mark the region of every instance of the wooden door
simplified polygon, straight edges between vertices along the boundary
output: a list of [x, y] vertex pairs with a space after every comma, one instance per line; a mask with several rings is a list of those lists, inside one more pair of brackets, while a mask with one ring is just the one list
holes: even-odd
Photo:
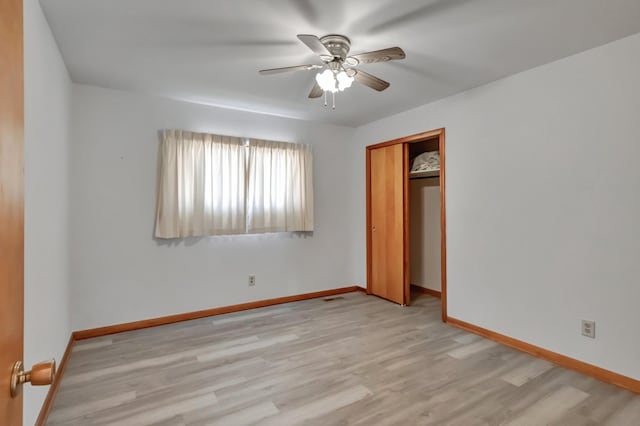
[[368, 254], [368, 289], [370, 293], [400, 304], [408, 304], [410, 295], [407, 268], [408, 247], [405, 232], [408, 219], [405, 204], [408, 181], [406, 173], [408, 151], [405, 144], [397, 144], [368, 150], [368, 209], [369, 213], [368, 228], [369, 247]]
[[11, 370], [14, 363], [23, 359], [23, 184], [23, 17], [22, 0], [0, 0], [0, 424], [9, 426], [22, 425], [22, 400], [20, 396], [12, 398], [9, 391]]

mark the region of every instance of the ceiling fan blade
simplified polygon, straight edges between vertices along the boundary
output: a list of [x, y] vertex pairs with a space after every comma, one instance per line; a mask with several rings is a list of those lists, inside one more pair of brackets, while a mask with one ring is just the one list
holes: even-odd
[[310, 92], [308, 96], [310, 98], [316, 98], [320, 97], [324, 93], [323, 89], [319, 86], [317, 82], [315, 82], [313, 87]]
[[275, 74], [292, 71], [296, 71], [311, 70], [323, 68], [323, 66], [319, 65], [301, 65], [297, 66], [294, 66], [278, 68], [268, 69], [258, 71], [262, 75], [270, 75]]
[[313, 35], [300, 34], [296, 36], [301, 41], [315, 53], [318, 55], [329, 56], [333, 58], [333, 54], [327, 49], [317, 36]]
[[366, 64], [380, 62], [384, 62], [392, 60], [400, 60], [406, 58], [405, 52], [401, 48], [397, 47], [390, 48], [374, 51], [351, 56], [346, 60], [354, 58], [361, 64]]
[[389, 82], [382, 80], [372, 75], [361, 70], [356, 70], [356, 74], [354, 76], [355, 80], [359, 83], [378, 91], [382, 91], [386, 89], [390, 86]]

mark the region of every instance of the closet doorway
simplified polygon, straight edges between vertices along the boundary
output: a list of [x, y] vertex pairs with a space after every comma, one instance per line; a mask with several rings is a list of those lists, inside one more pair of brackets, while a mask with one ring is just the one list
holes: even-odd
[[411, 287], [427, 294], [441, 296], [443, 322], [447, 318], [445, 180], [445, 129], [441, 128], [373, 145], [366, 147], [367, 273], [367, 292], [402, 305], [411, 304]]

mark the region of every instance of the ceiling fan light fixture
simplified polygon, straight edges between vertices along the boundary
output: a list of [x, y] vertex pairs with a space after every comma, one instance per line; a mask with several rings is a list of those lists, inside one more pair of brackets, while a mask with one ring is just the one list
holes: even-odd
[[335, 93], [339, 91], [343, 91], [351, 86], [354, 80], [353, 76], [349, 76], [345, 71], [336, 72], [330, 69], [326, 69], [316, 75], [316, 81], [323, 91], [328, 92]]
[[331, 92], [335, 93], [338, 89], [336, 83], [336, 79], [332, 70], [327, 69], [321, 72], [316, 75], [316, 81], [323, 91], [327, 92]]
[[338, 84], [338, 89], [339, 91], [343, 91], [351, 86], [354, 80], [354, 77], [348, 75], [345, 71], [341, 71], [336, 75], [336, 79]]

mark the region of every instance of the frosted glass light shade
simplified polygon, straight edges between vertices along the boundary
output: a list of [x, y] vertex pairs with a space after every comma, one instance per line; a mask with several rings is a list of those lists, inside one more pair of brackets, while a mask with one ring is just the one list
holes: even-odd
[[342, 91], [348, 88], [353, 84], [354, 78], [349, 76], [345, 71], [341, 71], [336, 75], [336, 79], [338, 84], [338, 91]]
[[336, 80], [334, 74], [331, 70], [328, 69], [316, 75], [316, 80], [319, 86], [325, 91], [334, 92], [334, 93], [338, 90], [336, 86]]

